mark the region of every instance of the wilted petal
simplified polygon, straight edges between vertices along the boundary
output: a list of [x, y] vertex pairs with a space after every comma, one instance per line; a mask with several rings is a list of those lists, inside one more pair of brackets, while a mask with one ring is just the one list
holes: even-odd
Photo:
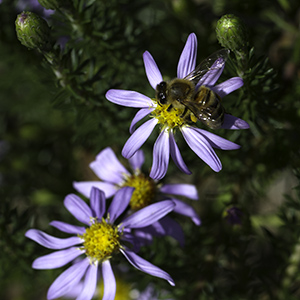
[[243, 86], [244, 83], [243, 82], [242, 78], [238, 77], [233, 77], [211, 88], [215, 93], [216, 93], [222, 98], [227, 95]]
[[135, 188], [129, 187], [123, 187], [117, 192], [112, 201], [110, 206], [107, 211], [110, 217], [110, 223], [113, 224], [116, 219], [123, 213], [128, 206], [133, 192]]
[[63, 296], [75, 286], [76, 286], [84, 275], [88, 266], [89, 266], [89, 262], [88, 258], [85, 259], [75, 264], [70, 267], [65, 271], [53, 282], [48, 291], [47, 297], [49, 300], [58, 298]]
[[146, 207], [139, 210], [123, 220], [121, 223], [122, 227], [129, 228], [140, 228], [148, 226], [157, 221], [173, 210], [173, 209], [175, 205], [171, 200], [166, 200], [156, 203], [152, 204]]
[[93, 213], [93, 217], [97, 217], [100, 221], [101, 220], [105, 212], [106, 208], [106, 201], [104, 192], [94, 187], [93, 187], [91, 191], [90, 200], [91, 209]]
[[194, 200], [198, 200], [198, 194], [197, 190], [195, 186], [191, 184], [165, 184], [160, 188], [160, 192], [168, 194], [178, 195], [187, 197]]
[[153, 152], [153, 161], [151, 170], [149, 175], [152, 179], [156, 179], [159, 180], [164, 177], [166, 173], [168, 168], [170, 152], [169, 141], [169, 133], [167, 129], [166, 129], [161, 132], [156, 141], [154, 145]]
[[139, 150], [128, 160], [130, 164], [133, 171], [141, 169], [145, 159], [144, 152], [141, 150]]
[[225, 59], [221, 57], [219, 57], [212, 65], [210, 68], [210, 70], [203, 76], [202, 76], [197, 85], [197, 87], [202, 86], [200, 85], [208, 86], [212, 86], [216, 83], [223, 71], [225, 66]]
[[90, 219], [92, 216], [92, 212], [90, 208], [81, 198], [74, 194], [69, 194], [64, 200], [64, 204], [65, 206], [68, 210], [76, 219], [85, 224], [89, 225], [90, 223]]
[[194, 223], [199, 226], [201, 223], [201, 222], [200, 218], [196, 212], [193, 207], [185, 203], [184, 202], [174, 198], [172, 198], [176, 205], [174, 209], [174, 212], [191, 218]]
[[39, 230], [33, 229], [29, 229], [25, 234], [26, 237], [31, 239], [41, 245], [47, 248], [52, 249], [62, 249], [76, 245], [82, 243], [82, 240], [78, 237], [73, 236], [75, 237], [63, 238], [57, 238], [49, 235]]
[[70, 262], [83, 253], [85, 252], [77, 248], [73, 247], [68, 249], [55, 252], [38, 258], [33, 262], [32, 267], [32, 268], [37, 269], [53, 269], [61, 267], [65, 265]]
[[117, 189], [115, 185], [110, 183], [98, 181], [88, 181], [84, 182], [73, 182], [73, 186], [77, 191], [83, 195], [88, 198], [90, 194], [92, 187], [95, 187], [101, 190], [105, 193], [105, 197], [108, 198], [109, 198], [112, 196], [116, 193]]
[[191, 33], [188, 38], [185, 45], [180, 57], [177, 69], [177, 77], [179, 78], [183, 78], [193, 71], [194, 70], [196, 65], [197, 49], [197, 38], [195, 34]]
[[233, 116], [229, 114], [224, 114], [224, 121], [222, 127], [222, 128], [227, 129], [237, 130], [242, 129], [247, 129], [250, 127], [248, 123], [245, 121], [239, 118]]
[[97, 274], [98, 266], [93, 264], [90, 264], [87, 270], [84, 281], [82, 290], [78, 297], [77, 296], [76, 300], [88, 300], [92, 299], [96, 289], [97, 281]]
[[151, 54], [147, 51], [145, 51], [143, 55], [143, 57], [146, 73], [148, 80], [153, 89], [156, 89], [157, 84], [158, 84], [163, 81], [163, 79], [160, 71], [158, 67]]
[[218, 149], [227, 150], [232, 150], [239, 149], [240, 147], [240, 145], [236, 144], [221, 137], [208, 131], [197, 128], [195, 128], [195, 132], [196, 130], [198, 133], [206, 138], [211, 146]]
[[149, 120], [140, 126], [130, 137], [125, 144], [122, 151], [122, 155], [127, 159], [131, 157], [145, 142], [148, 138], [152, 132], [158, 121], [156, 118], [154, 118]]
[[192, 173], [188, 168], [183, 160], [183, 159], [180, 152], [175, 140], [174, 135], [172, 131], [171, 130], [169, 135], [170, 149], [170, 153], [173, 160], [176, 165], [180, 170], [186, 174], [190, 175]]
[[167, 280], [170, 284], [170, 285], [174, 286], [175, 284], [173, 280], [170, 275], [161, 269], [155, 266], [149, 262], [145, 260], [133, 252], [129, 250], [125, 250], [121, 249], [120, 250], [126, 258], [135, 268], [151, 275], [157, 277]]
[[58, 229], [63, 232], [71, 234], [75, 234], [75, 235], [79, 234], [83, 234], [85, 231], [85, 227], [77, 226], [69, 224], [64, 222], [58, 221], [54, 221], [50, 222], [50, 225]]
[[107, 260], [102, 263], [102, 270], [104, 285], [104, 292], [102, 300], [113, 300], [115, 299], [116, 289], [116, 282], [112, 268], [109, 260]]
[[110, 101], [116, 104], [129, 107], [142, 108], [148, 108], [153, 106], [153, 101], [148, 97], [138, 92], [126, 90], [110, 89], [106, 94], [106, 98]]
[[208, 142], [206, 138], [199, 133], [196, 129], [197, 128], [189, 127], [182, 127], [181, 130], [184, 138], [191, 149], [206, 163], [215, 171], [218, 172], [221, 170], [222, 166], [220, 161], [209, 142]]
[[120, 162], [111, 148], [107, 147], [98, 154], [95, 161], [93, 161], [90, 165], [90, 167], [99, 178], [104, 181], [115, 184], [119, 184], [123, 179], [124, 174], [130, 175], [129, 174], [129, 173], [126, 169]]
[[143, 108], [138, 111], [132, 120], [129, 130], [130, 134], [132, 134], [135, 130], [135, 126], [137, 123], [138, 122], [146, 116], [150, 114], [155, 108], [154, 107], [152, 108]]

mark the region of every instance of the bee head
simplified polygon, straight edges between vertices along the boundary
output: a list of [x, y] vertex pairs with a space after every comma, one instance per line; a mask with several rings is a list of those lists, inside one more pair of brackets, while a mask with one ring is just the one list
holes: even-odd
[[160, 82], [156, 87], [156, 98], [160, 103], [161, 104], [166, 104], [167, 102], [167, 83], [164, 81]]

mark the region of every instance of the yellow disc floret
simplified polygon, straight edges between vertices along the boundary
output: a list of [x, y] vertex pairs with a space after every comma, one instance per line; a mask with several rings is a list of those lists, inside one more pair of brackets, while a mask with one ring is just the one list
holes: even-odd
[[82, 249], [85, 250], [85, 254], [90, 258], [91, 262], [102, 262], [108, 259], [112, 256], [113, 252], [117, 251], [121, 246], [119, 241], [121, 233], [118, 231], [118, 227], [107, 223], [103, 218], [101, 222], [95, 221], [90, 227], [86, 229], [85, 233], [78, 236], [84, 240]]
[[186, 121], [182, 116], [183, 112], [184, 114], [184, 109], [172, 107], [170, 110], [170, 104], [162, 104], [164, 105], [159, 104], [152, 113], [152, 116], [158, 119], [158, 124], [160, 124], [164, 127], [171, 129], [176, 127], [180, 127], [186, 123]]
[[156, 187], [155, 183], [150, 177], [146, 177], [143, 173], [138, 173], [127, 177], [123, 185], [121, 186], [125, 186], [134, 187], [135, 189], [132, 195], [130, 202], [130, 206], [132, 210], [138, 210], [142, 208], [147, 206], [153, 202], [155, 195], [156, 191]]

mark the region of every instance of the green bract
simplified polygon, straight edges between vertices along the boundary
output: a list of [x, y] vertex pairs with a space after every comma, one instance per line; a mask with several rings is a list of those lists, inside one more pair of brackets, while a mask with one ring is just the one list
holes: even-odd
[[36, 14], [31, 12], [23, 12], [18, 15], [16, 21], [15, 20], [16, 30], [17, 36], [21, 44], [31, 49], [38, 49], [43, 50], [49, 42], [50, 29], [46, 21], [42, 18]]

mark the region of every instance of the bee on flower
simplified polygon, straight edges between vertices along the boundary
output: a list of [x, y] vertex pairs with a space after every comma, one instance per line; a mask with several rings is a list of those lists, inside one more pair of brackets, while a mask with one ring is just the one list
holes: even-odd
[[[158, 67], [150, 53], [146, 51], [143, 56], [146, 73], [149, 82], [155, 91], [155, 99], [134, 91], [111, 89], [106, 94], [106, 98], [113, 103], [124, 106], [140, 108], [133, 119], [130, 128], [131, 135], [123, 147], [122, 154], [125, 158], [130, 158], [140, 149], [158, 124], [160, 128], [160, 133], [154, 145], [153, 152], [153, 160], [150, 177], [154, 179], [162, 179], [167, 172], [170, 155], [180, 170], [187, 174], [191, 174], [182, 157], [175, 140], [175, 132], [180, 131], [188, 145], [196, 154], [216, 172], [221, 171], [222, 165], [213, 148], [225, 150], [233, 150], [241, 147], [234, 143], [196, 126], [198, 119], [207, 127], [213, 129], [223, 128], [228, 129], [249, 129], [248, 123], [238, 118], [226, 113], [220, 101], [223, 97], [239, 88], [243, 85], [243, 80], [239, 77], [233, 77], [219, 84], [215, 85], [223, 71], [229, 50], [224, 49], [209, 57], [196, 67], [197, 39], [193, 32], [188, 38], [179, 60], [176, 78], [170, 82], [165, 82]], [[136, 129], [136, 124], [146, 116], [151, 118]]]

